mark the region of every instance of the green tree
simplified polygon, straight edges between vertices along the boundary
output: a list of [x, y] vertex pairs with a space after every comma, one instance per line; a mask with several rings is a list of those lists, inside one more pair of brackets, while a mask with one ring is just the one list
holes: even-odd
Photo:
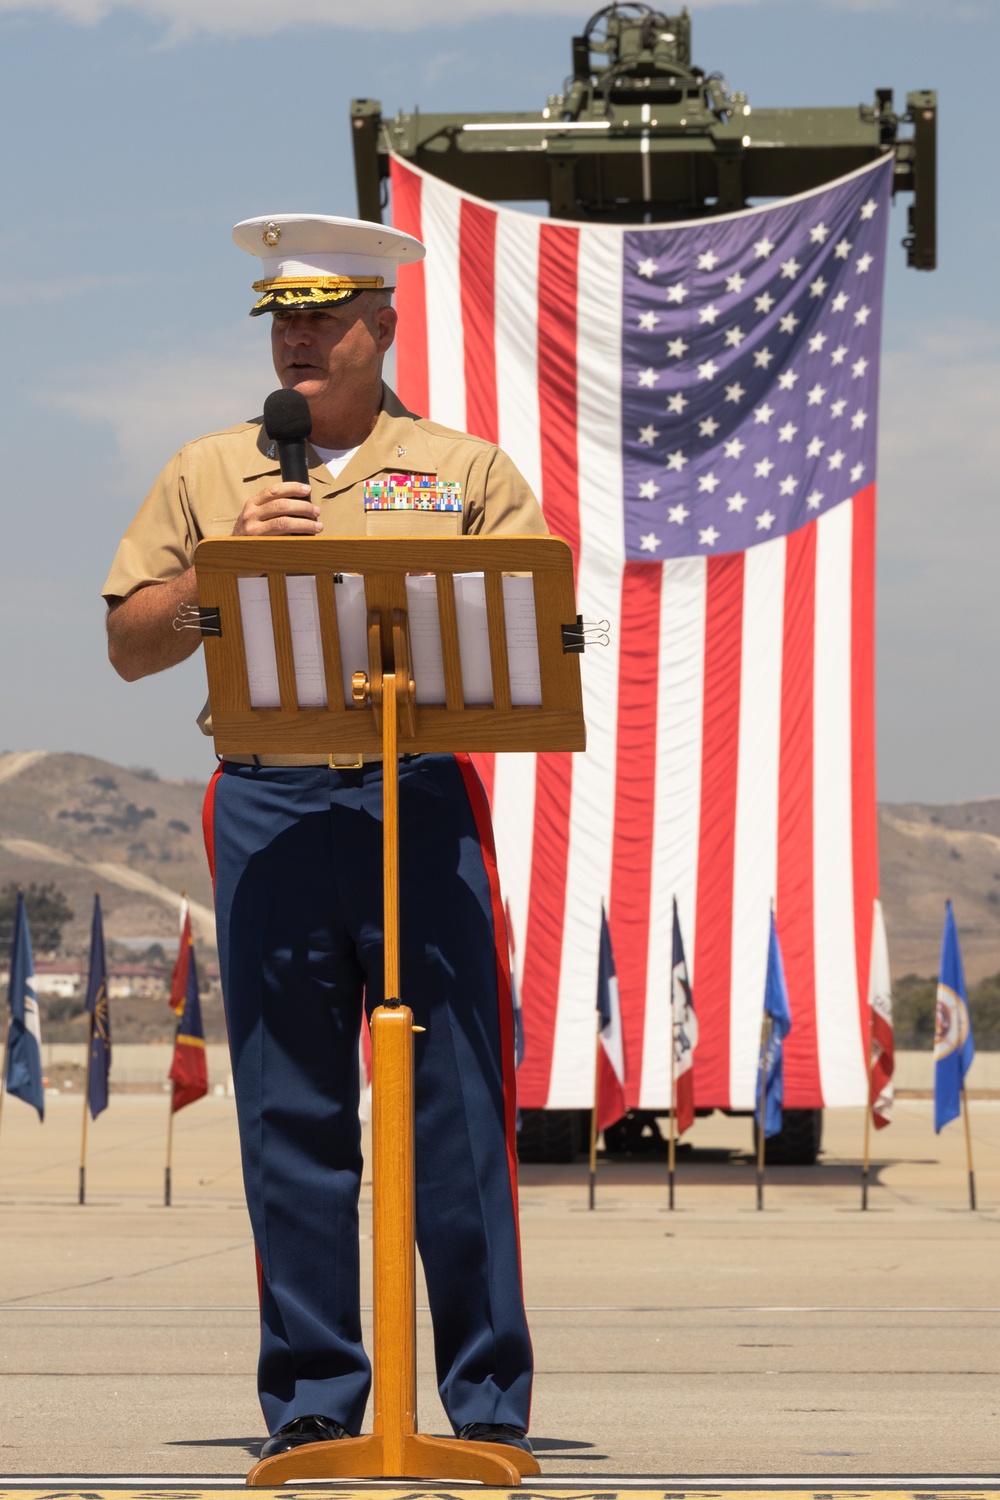
[[[41, 885], [33, 882], [23, 891], [33, 946], [37, 951], [46, 952], [58, 948], [65, 925], [75, 917], [63, 892], [52, 881]], [[9, 958], [13, 938], [14, 920], [18, 887], [16, 883], [10, 882], [0, 889], [0, 958], [5, 960]]]

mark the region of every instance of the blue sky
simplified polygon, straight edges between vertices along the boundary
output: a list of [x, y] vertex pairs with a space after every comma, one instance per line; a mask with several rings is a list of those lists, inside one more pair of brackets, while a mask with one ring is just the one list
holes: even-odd
[[[272, 384], [263, 322], [246, 318], [252, 269], [230, 241], [231, 224], [253, 214], [294, 209], [356, 213], [348, 124], [352, 96], [380, 97], [385, 110], [539, 108], [569, 70], [569, 38], [590, 12], [586, 0], [421, 0], [121, 0], [0, 0], [0, 120], [6, 145], [0, 243], [0, 316], [4, 322], [2, 479], [0, 749], [77, 749], [170, 775], [208, 775], [214, 760], [192, 721], [204, 690], [201, 657], [164, 676], [125, 686], [105, 662], [100, 589], [118, 539], [160, 467], [185, 438], [255, 413]], [[903, 0], [694, 2], [694, 60], [707, 70], [719, 69], [758, 106], [861, 103], [879, 86], [940, 91], [940, 270], [930, 275], [906, 270], [901, 248], [890, 256], [882, 388], [878, 648], [880, 794], [887, 799], [947, 800], [999, 793], [1000, 696], [997, 692], [1000, 426], [1000, 212], [987, 153], [993, 58], [1000, 54], [1000, 6]], [[903, 204], [896, 207], [891, 242], [905, 233]]]

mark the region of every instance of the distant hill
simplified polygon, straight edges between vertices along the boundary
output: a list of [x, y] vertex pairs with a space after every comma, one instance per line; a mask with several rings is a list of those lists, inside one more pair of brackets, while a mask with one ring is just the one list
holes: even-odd
[[214, 949], [215, 939], [211, 907], [211, 883], [202, 841], [201, 808], [205, 788], [201, 783], [162, 779], [147, 771], [128, 770], [91, 757], [68, 753], [23, 752], [0, 754], [0, 884], [54, 881], [66, 893], [76, 918], [64, 934], [64, 950], [79, 951], [89, 942], [89, 922], [95, 886], [101, 890], [107, 936], [116, 939], [176, 940], [180, 893], [185, 890], [191, 899], [195, 938]]
[[[196, 938], [209, 950], [214, 950], [210, 880], [200, 831], [204, 783], [167, 779], [72, 753], [17, 752], [0, 754], [0, 883], [54, 880], [65, 892], [76, 915], [63, 944], [70, 951], [84, 951], [89, 937], [89, 916], [94, 886], [100, 885], [109, 938], [176, 940], [178, 894], [185, 889], [193, 901]], [[944, 804], [882, 804], [879, 825], [881, 881], [894, 976], [936, 974], [945, 896], [954, 900], [968, 979], [975, 981], [1000, 971], [1000, 797], [975, 802]]]

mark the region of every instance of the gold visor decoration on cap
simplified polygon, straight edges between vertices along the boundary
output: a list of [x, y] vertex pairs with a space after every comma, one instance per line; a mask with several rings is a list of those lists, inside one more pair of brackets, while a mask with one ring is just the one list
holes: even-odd
[[253, 282], [253, 290], [262, 294], [251, 310], [251, 316], [269, 310], [317, 307], [351, 300], [363, 290], [381, 290], [384, 286], [384, 278], [380, 276], [355, 277], [343, 276], [315, 276], [311, 277], [277, 277]]

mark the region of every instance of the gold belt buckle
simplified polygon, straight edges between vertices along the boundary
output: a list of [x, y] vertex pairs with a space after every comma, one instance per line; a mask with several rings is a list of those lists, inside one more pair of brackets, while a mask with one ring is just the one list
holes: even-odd
[[361, 769], [364, 764], [364, 757], [363, 752], [358, 752], [356, 760], [351, 762], [335, 761], [333, 751], [328, 754], [328, 763], [329, 769], [335, 769], [339, 770], [350, 769]]

